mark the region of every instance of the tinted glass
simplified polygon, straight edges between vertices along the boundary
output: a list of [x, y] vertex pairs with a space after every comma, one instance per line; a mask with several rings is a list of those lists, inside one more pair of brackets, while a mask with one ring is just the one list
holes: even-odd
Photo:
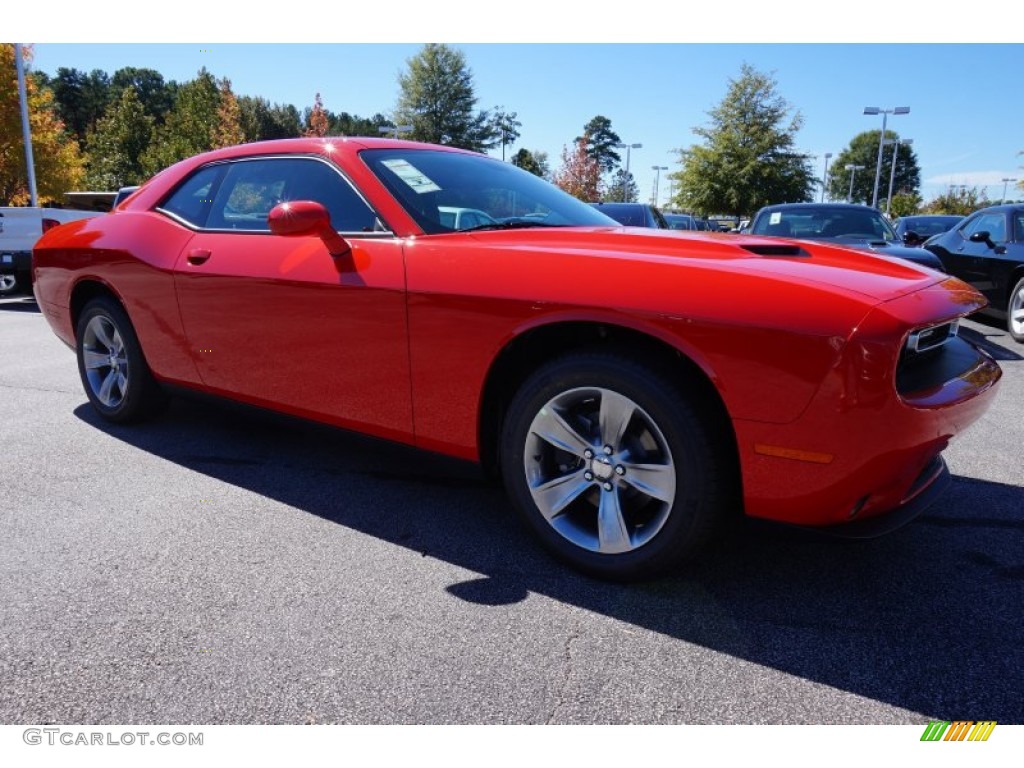
[[237, 161], [228, 165], [227, 172], [216, 193], [206, 224], [206, 228], [264, 232], [269, 231], [267, 216], [272, 208], [282, 202], [312, 200], [323, 204], [330, 214], [332, 225], [338, 231], [354, 233], [374, 231], [376, 219], [374, 213], [334, 168], [318, 160], [298, 158], [267, 159]]
[[752, 234], [813, 239], [882, 240], [895, 243], [898, 239], [892, 227], [877, 210], [865, 208], [836, 208], [812, 206], [789, 207], [764, 212], [757, 217], [751, 230]]
[[183, 183], [160, 208], [199, 228], [204, 225], [211, 206], [211, 192], [224, 170], [223, 166], [209, 166], [196, 172]]
[[536, 176], [507, 163], [482, 156], [434, 150], [377, 149], [364, 151], [359, 155], [426, 234], [438, 234], [454, 231], [459, 217], [450, 215], [453, 209], [472, 209], [475, 215], [488, 217], [494, 221], [480, 226], [611, 226], [615, 223], [602, 213]]
[[969, 238], [973, 233], [985, 231], [989, 233], [989, 238], [996, 243], [1005, 242], [1007, 238], [1006, 215], [1002, 212], [993, 212], [991, 213], [981, 213], [969, 220], [961, 232], [965, 238]]

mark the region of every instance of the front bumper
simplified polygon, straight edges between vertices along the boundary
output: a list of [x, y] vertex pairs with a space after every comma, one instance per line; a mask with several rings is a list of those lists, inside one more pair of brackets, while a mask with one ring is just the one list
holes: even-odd
[[[952, 438], [979, 418], [995, 398], [1002, 371], [989, 354], [961, 339], [955, 339], [909, 376], [900, 357], [900, 341], [910, 329], [934, 322], [937, 297], [920, 292], [886, 304], [868, 315], [842, 350], [840, 357], [806, 410], [793, 422], [781, 425], [735, 420], [747, 515], [800, 526], [848, 528], [842, 535], [869, 537], [903, 525], [932, 503], [949, 481], [949, 473], [940, 455]], [[974, 310], [967, 301], [947, 317]]]

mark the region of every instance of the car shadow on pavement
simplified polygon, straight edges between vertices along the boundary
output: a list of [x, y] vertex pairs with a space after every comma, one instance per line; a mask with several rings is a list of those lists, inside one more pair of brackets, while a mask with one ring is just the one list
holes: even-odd
[[[121, 441], [184, 467], [357, 531], [480, 574], [446, 588], [452, 597], [485, 606], [515, 603], [535, 593], [750, 662], [934, 718], [1024, 723], [1024, 697], [1020, 696], [1024, 657], [1024, 488], [959, 477], [930, 511], [902, 530], [881, 539], [854, 542], [767, 526], [744, 525], [713, 545], [679, 576], [635, 585], [606, 584], [577, 574], [547, 557], [517, 521], [501, 490], [488, 483], [473, 465], [286, 418], [219, 403], [176, 399], [165, 416], [144, 426], [128, 427], [103, 423], [86, 404], [74, 411], [78, 418]], [[844, 712], [822, 711], [821, 722], [844, 722]]]

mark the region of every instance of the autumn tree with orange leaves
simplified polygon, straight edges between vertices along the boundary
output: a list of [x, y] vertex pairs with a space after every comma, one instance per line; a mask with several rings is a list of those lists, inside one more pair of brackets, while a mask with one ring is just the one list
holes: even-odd
[[[84, 162], [77, 142], [68, 135], [63, 124], [56, 116], [52, 92], [47, 88], [40, 88], [27, 70], [31, 59], [31, 48], [22, 46], [23, 61], [26, 71], [26, 92], [33, 149], [37, 190], [39, 202], [60, 201], [63, 193], [80, 188], [84, 174]], [[30, 200], [24, 143], [22, 133], [21, 115], [13, 43], [0, 44], [0, 205], [25, 205]]]
[[324, 109], [320, 93], [318, 92], [315, 97], [314, 105], [309, 115], [308, 124], [309, 126], [304, 133], [305, 136], [314, 137], [322, 137], [326, 136], [328, 129], [328, 120], [326, 112]]
[[562, 149], [562, 167], [554, 174], [553, 183], [564, 191], [585, 202], [598, 202], [601, 197], [601, 167], [597, 159], [591, 156], [588, 151], [589, 136], [585, 134], [577, 139], [571, 152], [566, 146]]

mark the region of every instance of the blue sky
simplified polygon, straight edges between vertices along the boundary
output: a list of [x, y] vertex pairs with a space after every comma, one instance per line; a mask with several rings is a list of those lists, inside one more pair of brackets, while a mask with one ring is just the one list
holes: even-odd
[[[803, 116], [803, 126], [797, 135], [797, 149], [810, 155], [820, 178], [826, 152], [839, 153], [858, 132], [881, 128], [881, 118], [862, 115], [864, 106], [910, 106], [910, 115], [890, 117], [887, 126], [912, 141], [922, 172], [922, 192], [926, 200], [954, 184], [985, 187], [990, 197], [1002, 196], [1002, 177], [1024, 179], [1024, 101], [1016, 97], [1014, 84], [1024, 66], [1023, 43], [946, 42], [945, 28], [969, 41], [968, 32], [953, 25], [923, 30], [934, 42], [868, 44], [849, 40], [887, 39], [868, 23], [869, 35], [852, 26], [847, 41], [812, 42], [818, 31], [807, 28], [804, 40], [765, 25], [761, 41], [701, 43], [688, 37], [728, 40], [709, 19], [707, 36], [689, 18], [686, 28], [668, 23], [654, 30], [625, 21], [615, 27], [620, 39], [648, 41], [624, 43], [568, 42], [494, 42], [497, 23], [507, 32], [516, 11], [502, 12], [500, 22], [487, 22], [487, 11], [475, 5], [478, 21], [465, 28], [438, 28], [436, 19], [420, 27], [395, 4], [395, 28], [384, 27], [379, 12], [371, 18], [379, 41], [367, 44], [344, 39], [365, 22], [324, 9], [325, 21], [343, 42], [307, 43], [212, 42], [131, 44], [132, 29], [117, 30], [126, 43], [72, 43], [65, 40], [108, 38], [110, 30], [80, 30], [71, 34], [39, 24], [36, 45], [34, 67], [51, 74], [59, 67], [113, 71], [123, 66], [152, 67], [169, 79], [188, 80], [204, 65], [217, 76], [230, 78], [236, 93], [261, 96], [305, 108], [319, 91], [327, 108], [367, 116], [391, 111], [398, 96], [397, 75], [425, 40], [441, 40], [461, 48], [473, 73], [480, 109], [502, 105], [518, 113], [523, 133], [515, 147], [547, 151], [552, 168], [559, 166], [561, 152], [596, 114], [607, 116], [623, 141], [644, 145], [631, 153], [631, 167], [644, 200], [652, 195], [656, 166], [679, 167], [673, 150], [698, 141], [691, 128], [708, 123], [707, 112], [720, 101], [744, 62], [775, 76], [778, 92]], [[220, 40], [266, 39], [268, 25], [245, 29], [211, 25]], [[530, 5], [519, 4], [519, 18], [561, 18], [559, 5]], [[737, 23], [752, 25], [764, 6], [734, 6]], [[920, 23], [905, 24], [889, 12], [886, 30], [919, 29]], [[303, 39], [284, 22], [274, 35], [280, 40]], [[660, 201], [666, 199], [669, 185], [661, 172]], [[820, 40], [834, 24], [821, 16]], [[390, 32], [415, 43], [387, 42]], [[196, 32], [188, 26], [176, 31], [186, 40]], [[35, 28], [29, 22], [22, 39], [31, 40]], [[820, 7], [807, 3], [807, 14], [820, 15]], [[153, 34], [151, 28], [140, 29], [139, 39]], [[475, 6], [449, 2], [448, 9]], [[165, 37], [175, 40], [173, 22]], [[794, 0], [772, 8], [801, 5]]]

